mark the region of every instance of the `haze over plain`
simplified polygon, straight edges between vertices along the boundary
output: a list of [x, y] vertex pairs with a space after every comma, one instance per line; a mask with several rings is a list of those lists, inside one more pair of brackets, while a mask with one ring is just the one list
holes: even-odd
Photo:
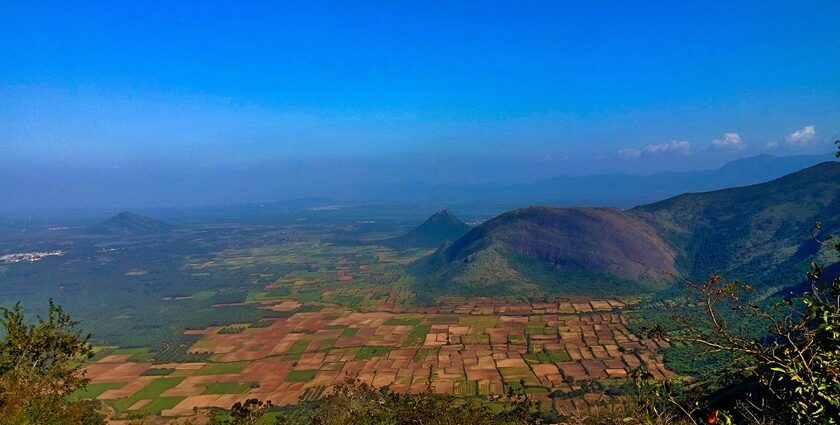
[[21, 216], [82, 206], [91, 210], [272, 201], [307, 196], [356, 199], [375, 191], [382, 202], [399, 192], [391, 187], [410, 184], [497, 184], [529, 182], [558, 176], [714, 169], [732, 160], [764, 153], [782, 155], [826, 153], [840, 130], [840, 31], [834, 21], [840, 4], [829, 2], [763, 4], [715, 2], [699, 5], [534, 2], [526, 5], [480, 5], [465, 3], [341, 4], [306, 2], [194, 5], [127, 4], [120, 5], [5, 2], [0, 8], [0, 181], [0, 214]]

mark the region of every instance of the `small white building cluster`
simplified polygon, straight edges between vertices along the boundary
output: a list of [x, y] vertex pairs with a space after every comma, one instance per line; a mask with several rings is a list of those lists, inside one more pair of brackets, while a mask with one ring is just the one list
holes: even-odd
[[7, 263], [30, 262], [35, 262], [47, 257], [54, 256], [61, 256], [65, 254], [65, 252], [60, 250], [55, 251], [33, 252], [7, 254], [0, 256], [0, 262]]

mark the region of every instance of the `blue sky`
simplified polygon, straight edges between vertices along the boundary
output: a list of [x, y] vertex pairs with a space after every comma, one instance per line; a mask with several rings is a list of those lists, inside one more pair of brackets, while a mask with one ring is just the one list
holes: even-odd
[[[193, 167], [247, 166], [301, 162], [318, 165], [347, 158], [360, 165], [395, 158], [406, 165], [395, 179], [438, 179], [440, 173], [423, 173], [434, 162], [481, 164], [511, 158], [519, 165], [475, 179], [533, 179], [550, 175], [618, 171], [637, 172], [712, 167], [731, 159], [766, 152], [781, 154], [828, 152], [840, 129], [840, 2], [451, 2], [32, 2], [5, 1], [0, 4], [0, 170], [111, 168]], [[472, 167], [446, 175], [470, 179]]]

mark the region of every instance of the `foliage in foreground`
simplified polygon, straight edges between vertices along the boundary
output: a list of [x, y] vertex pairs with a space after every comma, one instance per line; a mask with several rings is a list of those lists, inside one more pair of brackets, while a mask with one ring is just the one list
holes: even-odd
[[420, 394], [398, 394], [383, 389], [379, 389], [358, 380], [348, 378], [346, 381], [336, 386], [330, 394], [320, 402], [312, 417], [312, 425], [346, 425], [355, 424], [374, 425], [427, 424], [431, 425], [462, 424], [490, 425], [501, 424], [535, 424], [542, 423], [536, 407], [524, 394], [511, 392], [507, 395], [508, 406], [497, 412], [492, 410], [485, 404], [481, 404], [449, 395], [435, 393], [430, 390]]
[[84, 388], [88, 382], [81, 368], [82, 361], [91, 358], [93, 354], [88, 335], [84, 336], [76, 328], [77, 322], [73, 321], [62, 309], [50, 301], [46, 318], [39, 317], [35, 324], [27, 325], [20, 303], [11, 308], [1, 308], [0, 324], [3, 328], [4, 337], [0, 342], [0, 424], [77, 425], [105, 424], [104, 416], [95, 402], [70, 400], [68, 396], [77, 390]]
[[[434, 393], [431, 389], [419, 394], [400, 394], [389, 391], [387, 387], [378, 388], [349, 376], [342, 382], [335, 386], [327, 396], [314, 403], [307, 422], [313, 425], [449, 425], [461, 424], [482, 425], [523, 425], [542, 424], [538, 405], [533, 403], [524, 393], [511, 391], [492, 408], [489, 403], [469, 400], [450, 395]], [[216, 409], [210, 412], [210, 425], [248, 425], [260, 423], [262, 415], [272, 408], [271, 403], [252, 399], [243, 404], [237, 403], [229, 410]], [[281, 413], [270, 423], [279, 424], [289, 423], [288, 419]]]
[[[706, 319], [705, 326], [698, 326], [689, 318], [682, 318], [683, 330], [678, 339], [705, 347], [710, 352], [730, 351], [743, 366], [746, 377], [742, 390], [733, 389], [743, 403], [744, 415], [753, 416], [764, 415], [780, 419], [786, 422], [840, 424], [840, 273], [832, 278], [824, 277], [825, 267], [813, 262], [807, 276], [812, 288], [796, 301], [789, 299], [767, 310], [756, 303], [743, 300], [746, 292], [751, 292], [752, 288], [737, 281], [725, 282], [718, 276], [713, 276], [705, 283], [698, 285], [689, 282], [700, 296]], [[733, 314], [745, 317], [754, 325], [767, 330], [767, 336], [758, 339], [745, 336], [725, 318]], [[833, 243], [833, 248], [840, 254], [840, 242], [835, 243], [833, 236], [818, 242], [826, 247]], [[755, 390], [744, 384], [757, 384]], [[820, 224], [816, 223], [815, 231], [820, 231]]]
[[[228, 410], [222, 410], [216, 409], [210, 411], [207, 425], [251, 425], [256, 424], [273, 405], [270, 401], [262, 401], [256, 398], [252, 398], [241, 402], [237, 402]], [[276, 425], [284, 422], [281, 420], [276, 420]]]
[[[826, 267], [812, 261], [807, 277], [811, 289], [796, 300], [790, 298], [769, 308], [747, 299], [752, 287], [737, 281], [725, 281], [716, 274], [704, 283], [685, 282], [696, 295], [702, 314], [675, 317], [682, 327], [676, 332], [668, 332], [661, 324], [645, 331], [648, 337], [676, 340], [703, 347], [706, 354], [725, 352], [731, 355], [731, 365], [740, 369], [739, 377], [726, 388], [708, 397], [709, 402], [729, 409], [739, 422], [766, 423], [840, 424], [840, 271], [833, 277], [826, 277]], [[819, 222], [815, 224], [815, 241], [840, 253], [840, 243], [833, 235], [819, 241], [816, 236], [822, 228]], [[738, 323], [746, 323], [767, 333], [757, 339]], [[691, 417], [694, 410], [686, 411], [686, 416]]]

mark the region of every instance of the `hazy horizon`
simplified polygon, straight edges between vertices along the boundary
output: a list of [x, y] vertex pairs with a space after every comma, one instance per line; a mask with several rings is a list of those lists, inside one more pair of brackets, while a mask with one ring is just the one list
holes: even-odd
[[125, 208], [255, 202], [304, 197], [348, 198], [401, 183], [470, 184], [528, 182], [557, 176], [614, 173], [640, 174], [717, 168], [732, 160], [766, 153], [781, 156], [827, 153], [840, 132], [840, 30], [833, 20], [840, 12], [838, 2], [675, 5], [666, 3], [627, 4], [617, 3], [570, 4], [543, 2], [517, 5], [453, 3], [365, 4], [288, 3], [136, 5], [97, 4], [71, 5], [20, 2], [0, 5], [0, 192], [0, 211]]

